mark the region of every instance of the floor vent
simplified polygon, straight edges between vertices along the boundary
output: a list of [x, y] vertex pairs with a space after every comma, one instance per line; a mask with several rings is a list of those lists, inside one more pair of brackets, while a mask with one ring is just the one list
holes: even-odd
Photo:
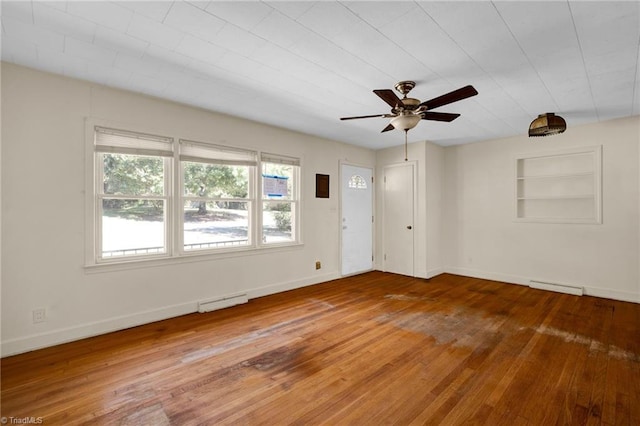
[[540, 281], [531, 280], [529, 286], [532, 288], [545, 290], [563, 293], [581, 296], [584, 294], [583, 288], [581, 287], [571, 286], [563, 284], [552, 283]]
[[198, 302], [198, 312], [203, 313], [225, 308], [248, 302], [248, 298], [246, 294], [241, 294], [239, 295], [228, 296], [212, 300], [202, 301]]

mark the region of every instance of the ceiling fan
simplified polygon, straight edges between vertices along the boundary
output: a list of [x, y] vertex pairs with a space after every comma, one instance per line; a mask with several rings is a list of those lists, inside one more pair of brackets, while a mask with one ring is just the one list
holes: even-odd
[[460, 114], [437, 112], [432, 112], [433, 109], [455, 102], [477, 95], [478, 93], [474, 87], [469, 85], [421, 103], [419, 99], [406, 97], [407, 95], [417, 84], [413, 81], [401, 81], [394, 86], [397, 91], [404, 96], [401, 100], [391, 89], [381, 89], [372, 91], [391, 107], [391, 113], [349, 117], [343, 117], [339, 120], [349, 120], [367, 118], [391, 118], [390, 123], [381, 131], [384, 132], [396, 129], [405, 131], [405, 160], [407, 160], [406, 156], [407, 132], [418, 124], [422, 120], [427, 120], [447, 122], [451, 122], [460, 116]]

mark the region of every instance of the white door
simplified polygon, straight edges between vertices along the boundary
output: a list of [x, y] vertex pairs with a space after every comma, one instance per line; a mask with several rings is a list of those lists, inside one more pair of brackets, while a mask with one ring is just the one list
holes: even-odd
[[343, 164], [341, 169], [342, 219], [342, 275], [348, 275], [373, 269], [372, 216], [372, 169]]
[[403, 164], [385, 167], [384, 171], [383, 230], [383, 262], [385, 271], [411, 276], [414, 276], [414, 164]]

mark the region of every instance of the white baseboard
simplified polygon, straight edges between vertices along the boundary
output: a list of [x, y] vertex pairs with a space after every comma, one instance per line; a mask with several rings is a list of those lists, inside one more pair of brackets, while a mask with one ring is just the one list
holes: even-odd
[[[0, 355], [4, 357], [108, 333], [191, 313], [198, 312], [198, 302], [194, 301], [108, 319], [76, 326], [3, 341], [0, 345]], [[450, 267], [446, 268], [438, 268], [427, 271], [427, 279], [443, 273], [449, 273], [458, 275], [528, 286], [530, 278], [506, 274], [463, 268]], [[258, 287], [245, 291], [250, 299], [255, 298], [329, 281], [340, 278], [339, 272], [325, 274], [268, 286]], [[585, 295], [635, 303], [640, 303], [640, 294], [615, 290], [592, 287], [584, 287]]]
[[640, 293], [624, 292], [614, 290], [597, 288], [593, 287], [584, 287], [584, 294], [589, 296], [598, 297], [616, 300], [635, 303], [640, 303]]
[[3, 341], [1, 345], [1, 356], [4, 357], [65, 343], [129, 328], [190, 313], [197, 312], [197, 302], [191, 302], [123, 316], [116, 317], [101, 321], [93, 322], [76, 326], [35, 334], [29, 336]]
[[244, 293], [239, 294], [223, 296], [212, 299], [200, 301], [198, 303], [198, 312], [203, 313], [209, 312], [230, 307], [235, 306], [239, 304], [243, 304], [248, 303], [248, 296]]
[[[48, 347], [129, 328], [196, 312], [198, 311], [198, 301], [194, 301], [132, 314], [84, 324], [2, 341], [0, 345], [0, 356], [5, 357]], [[246, 291], [247, 297], [251, 299], [316, 284], [340, 278], [339, 273], [329, 273], [267, 286], [254, 288]]]
[[269, 295], [299, 288], [333, 280], [340, 278], [340, 273], [334, 272], [298, 280], [293, 280], [288, 282], [266, 286], [254, 288], [246, 292], [250, 300], [251, 299]]
[[[483, 279], [499, 281], [511, 284], [515, 284], [528, 286], [531, 278], [514, 275], [491, 272], [466, 268], [452, 267], [446, 267], [443, 272], [464, 276]], [[640, 293], [627, 292], [590, 286], [583, 286], [584, 291], [584, 295], [635, 303], [640, 303]]]
[[433, 268], [435, 269], [431, 269], [426, 272], [426, 277], [424, 278], [429, 279], [446, 272], [445, 271], [444, 268]]
[[508, 283], [528, 286], [530, 278], [527, 278], [514, 275], [472, 269], [468, 268], [454, 267], [448, 267], [443, 269], [448, 273], [470, 277], [490, 280], [499, 281]]

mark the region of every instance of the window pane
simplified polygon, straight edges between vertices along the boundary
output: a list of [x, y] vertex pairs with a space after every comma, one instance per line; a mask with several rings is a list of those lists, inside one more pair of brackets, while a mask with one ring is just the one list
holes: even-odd
[[104, 153], [103, 156], [103, 177], [104, 175], [103, 188], [104, 194], [119, 195], [164, 195], [164, 163], [163, 158], [159, 157], [142, 156], [134, 155]]
[[188, 196], [234, 198], [247, 198], [249, 185], [249, 166], [225, 165], [190, 162], [183, 161], [184, 194]]
[[294, 184], [293, 174], [294, 166], [284, 164], [268, 163], [262, 163], [263, 184], [262, 193], [264, 199], [281, 199], [288, 200], [292, 199], [294, 192], [293, 184]]
[[263, 202], [263, 214], [262, 233], [263, 243], [267, 243], [288, 242], [293, 241], [292, 235], [292, 203], [284, 202]]
[[165, 253], [165, 212], [164, 200], [102, 199], [102, 258], [108, 258], [132, 255], [140, 255], [160, 253]]
[[240, 246], [249, 244], [249, 220], [250, 202], [224, 201], [211, 202], [191, 201], [186, 201], [184, 205], [184, 249], [188, 251], [193, 250]]
[[358, 175], [352, 175], [348, 182], [348, 187], [352, 189], [367, 189], [367, 183], [365, 179], [362, 176]]

